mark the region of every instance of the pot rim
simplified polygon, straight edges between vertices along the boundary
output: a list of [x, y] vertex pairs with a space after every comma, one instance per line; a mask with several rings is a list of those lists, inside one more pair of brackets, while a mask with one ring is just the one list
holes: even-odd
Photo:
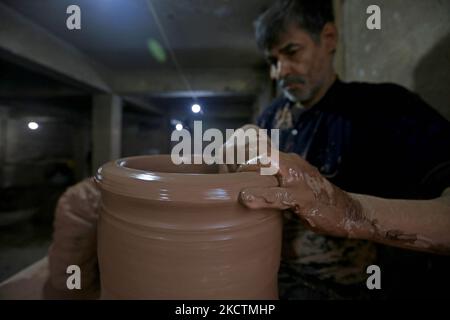
[[[149, 200], [176, 202], [207, 203], [220, 201], [231, 202], [237, 201], [239, 193], [242, 189], [249, 187], [275, 187], [279, 185], [275, 176], [263, 176], [256, 172], [224, 173], [185, 173], [138, 169], [129, 167], [137, 161], [153, 160], [157, 161], [170, 160], [170, 155], [151, 155], [149, 156], [142, 156], [128, 157], [109, 162], [100, 167], [95, 176], [95, 180], [102, 191], [106, 191], [125, 196]], [[189, 190], [180, 193], [180, 189]], [[177, 167], [170, 163], [169, 166]], [[189, 166], [201, 166], [193, 164]]]

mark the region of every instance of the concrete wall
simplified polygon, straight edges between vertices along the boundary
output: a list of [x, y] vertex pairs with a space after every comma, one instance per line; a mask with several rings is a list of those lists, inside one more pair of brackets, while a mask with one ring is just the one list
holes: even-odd
[[[341, 0], [341, 31], [342, 47], [344, 58], [342, 75], [345, 80], [352, 81], [383, 82], [393, 82], [404, 86], [416, 92], [443, 115], [450, 119], [450, 0]], [[382, 30], [368, 30], [366, 26], [366, 20], [368, 16], [366, 12], [367, 6], [377, 4], [381, 9]]]

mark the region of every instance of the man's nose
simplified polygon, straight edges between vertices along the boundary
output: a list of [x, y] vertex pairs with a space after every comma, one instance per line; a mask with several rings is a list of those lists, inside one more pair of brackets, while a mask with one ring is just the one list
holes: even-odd
[[278, 60], [276, 65], [272, 65], [271, 70], [271, 75], [272, 79], [279, 80], [289, 75], [290, 71], [290, 67], [289, 62], [281, 60]]

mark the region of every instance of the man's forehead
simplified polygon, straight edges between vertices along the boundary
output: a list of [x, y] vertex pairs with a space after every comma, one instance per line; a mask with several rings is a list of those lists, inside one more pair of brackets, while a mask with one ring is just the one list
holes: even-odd
[[276, 57], [279, 54], [285, 53], [291, 49], [293, 47], [303, 46], [303, 43], [298, 41], [292, 40], [285, 42], [277, 46], [275, 46], [270, 50], [266, 50], [264, 53], [265, 57], [268, 58]]
[[265, 56], [270, 56], [279, 52], [293, 45], [304, 45], [308, 42], [313, 41], [309, 33], [300, 28], [295, 26], [291, 26], [284, 31], [280, 32], [277, 37], [277, 41], [269, 48], [264, 51]]

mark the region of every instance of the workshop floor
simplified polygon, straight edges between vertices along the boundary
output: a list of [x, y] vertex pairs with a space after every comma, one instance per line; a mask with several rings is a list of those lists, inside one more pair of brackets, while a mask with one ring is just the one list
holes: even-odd
[[33, 263], [37, 261], [46, 255], [51, 241], [51, 235], [52, 229], [51, 224], [45, 223], [37, 223], [33, 220], [29, 220], [24, 222], [10, 226], [0, 228], [0, 282], [1, 282]]

